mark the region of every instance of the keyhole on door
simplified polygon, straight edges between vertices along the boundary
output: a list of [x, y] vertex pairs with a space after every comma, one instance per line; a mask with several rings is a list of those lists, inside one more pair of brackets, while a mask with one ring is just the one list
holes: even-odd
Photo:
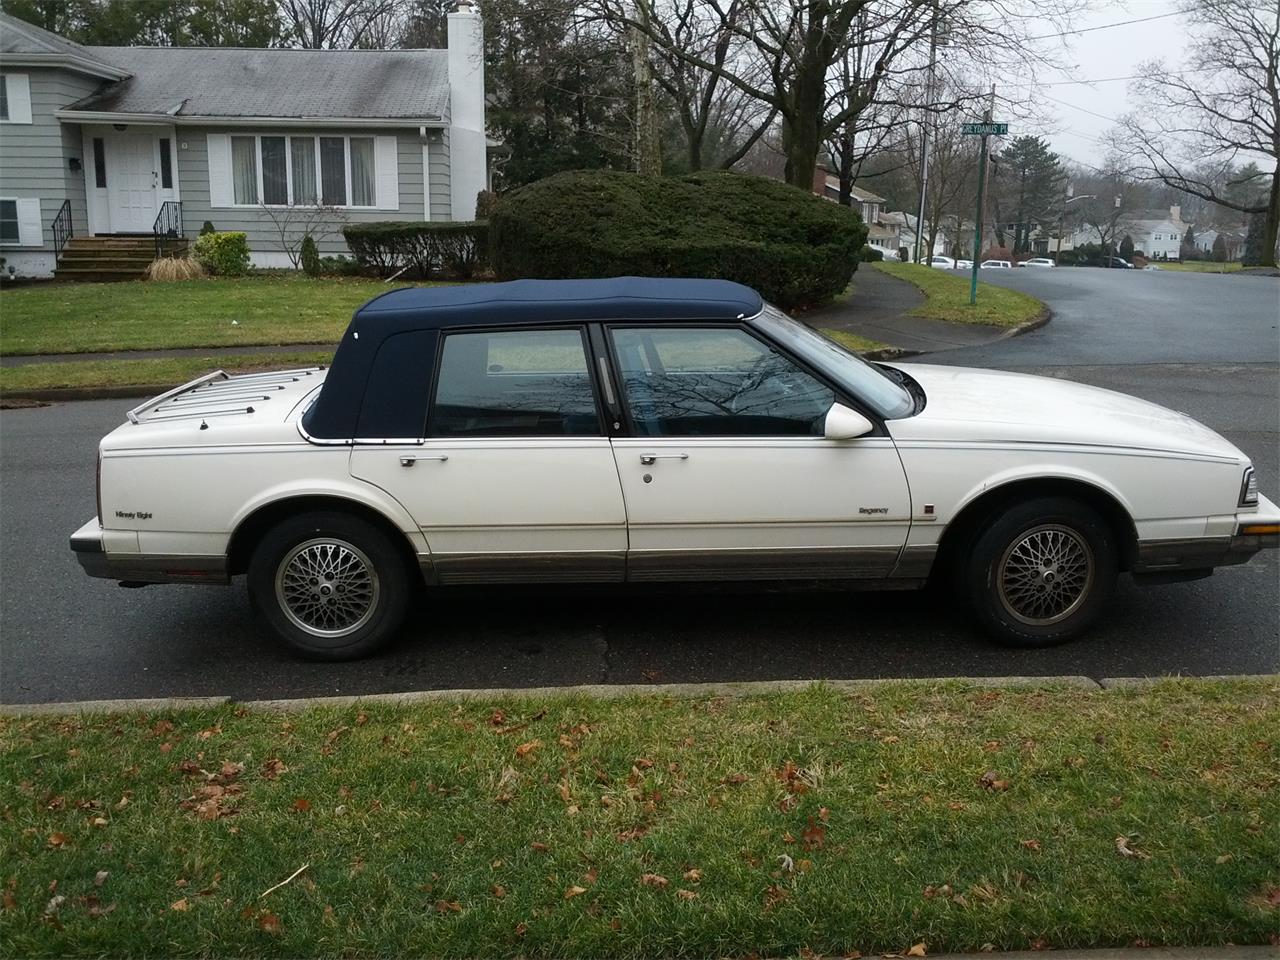
[[650, 483], [652, 480], [652, 474], [645, 473], [642, 478], [644, 483]]

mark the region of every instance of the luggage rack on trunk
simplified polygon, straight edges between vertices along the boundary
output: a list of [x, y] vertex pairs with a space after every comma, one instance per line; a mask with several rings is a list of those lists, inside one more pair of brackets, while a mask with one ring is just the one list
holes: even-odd
[[318, 375], [323, 368], [313, 367], [233, 376], [219, 369], [159, 395], [128, 411], [127, 418], [131, 424], [243, 414], [256, 412], [253, 404], [270, 400], [273, 395], [306, 378]]

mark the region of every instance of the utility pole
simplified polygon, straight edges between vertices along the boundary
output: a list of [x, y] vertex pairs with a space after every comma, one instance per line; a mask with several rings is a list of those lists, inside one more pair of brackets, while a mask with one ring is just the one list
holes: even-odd
[[[938, 43], [938, 12], [936, 0], [932, 5], [929, 64], [925, 94], [925, 116], [922, 124], [921, 145], [921, 185], [914, 245], [913, 262], [921, 263], [921, 243], [924, 230], [923, 221], [925, 215], [928, 182], [930, 139], [929, 134], [933, 119], [931, 107], [936, 66], [936, 54]], [[932, 249], [928, 253], [931, 260]]]
[[1066, 209], [1069, 203], [1079, 200], [1097, 199], [1092, 195], [1084, 195], [1077, 197], [1073, 195], [1073, 185], [1068, 184], [1061, 211], [1057, 241], [1057, 247], [1054, 260], [1056, 266], [1060, 266], [1060, 258], [1062, 243], [1062, 235], [1064, 230]]
[[[974, 253], [971, 271], [970, 305], [976, 305], [976, 293], [983, 227], [983, 215], [988, 149], [988, 134], [984, 132], [981, 138], [979, 169], [979, 179], [975, 228]], [[984, 123], [993, 123], [995, 95], [995, 83], [991, 87], [989, 104], [984, 117]]]

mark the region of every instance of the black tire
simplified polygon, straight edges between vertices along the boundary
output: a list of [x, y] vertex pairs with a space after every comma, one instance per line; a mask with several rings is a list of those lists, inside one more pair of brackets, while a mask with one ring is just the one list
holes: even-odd
[[339, 512], [314, 512], [285, 520], [266, 533], [250, 557], [247, 576], [250, 599], [288, 649], [307, 659], [335, 661], [365, 657], [389, 642], [401, 625], [406, 613], [411, 582], [404, 558], [388, 534], [368, 521]]
[[1049, 497], [1017, 503], [992, 519], [975, 540], [967, 568], [967, 593], [976, 616], [994, 640], [1009, 646], [1036, 648], [1053, 646], [1077, 637], [1093, 623], [1110, 597], [1118, 571], [1117, 535], [1097, 512], [1074, 499]]

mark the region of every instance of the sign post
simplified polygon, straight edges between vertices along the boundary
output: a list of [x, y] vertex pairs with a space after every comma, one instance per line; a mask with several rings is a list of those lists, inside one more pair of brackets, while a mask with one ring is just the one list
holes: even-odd
[[991, 103], [986, 112], [985, 121], [978, 123], [966, 123], [962, 125], [962, 135], [981, 135], [977, 208], [975, 222], [974, 251], [971, 272], [970, 297], [969, 302], [971, 306], [976, 304], [976, 294], [983, 227], [983, 210], [988, 152], [988, 137], [992, 135], [1007, 135], [1009, 124], [990, 120], [994, 107], [995, 89], [993, 84], [991, 92]]

